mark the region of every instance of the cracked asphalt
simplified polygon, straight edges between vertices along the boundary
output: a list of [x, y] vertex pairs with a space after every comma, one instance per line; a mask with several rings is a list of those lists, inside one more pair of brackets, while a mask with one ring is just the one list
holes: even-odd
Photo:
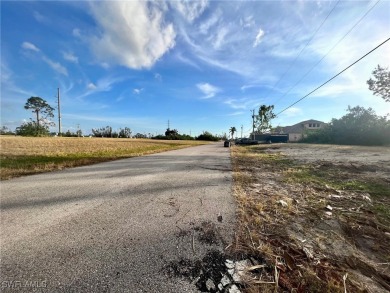
[[[1, 182], [1, 229], [0, 233], [1, 247], [0, 288], [2, 292], [26, 291], [49, 292], [198, 292], [194, 284], [184, 278], [172, 278], [163, 272], [167, 263], [183, 258], [199, 259], [212, 249], [222, 250], [231, 241], [235, 222], [235, 205], [231, 190], [232, 181], [229, 149], [223, 147], [222, 142], [140, 157], [109, 162], [9, 180]], [[201, 241], [199, 229], [206, 222], [216, 229], [217, 241]], [[222, 215], [222, 222], [217, 219]]]

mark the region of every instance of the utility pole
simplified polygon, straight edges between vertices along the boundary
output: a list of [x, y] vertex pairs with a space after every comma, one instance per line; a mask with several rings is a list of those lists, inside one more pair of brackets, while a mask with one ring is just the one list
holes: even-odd
[[168, 119], [168, 129], [170, 129], [170, 121]]
[[243, 132], [243, 125], [241, 125], [241, 138], [242, 140]]
[[255, 138], [255, 134], [254, 130], [255, 128], [255, 124], [254, 120], [255, 116], [254, 112], [255, 114], [255, 109], [253, 109], [252, 112], [253, 112], [252, 117], [252, 127], [253, 131], [252, 129], [253, 141]]
[[61, 118], [60, 103], [60, 88], [58, 88], [57, 91], [58, 107], [58, 121], [59, 131], [58, 135], [61, 136]]

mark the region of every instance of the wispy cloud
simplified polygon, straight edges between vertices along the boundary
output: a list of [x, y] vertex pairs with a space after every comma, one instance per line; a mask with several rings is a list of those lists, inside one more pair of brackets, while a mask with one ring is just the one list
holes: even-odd
[[102, 2], [98, 1], [90, 3], [92, 14], [100, 29], [100, 33], [89, 37], [91, 48], [100, 62], [105, 63], [124, 66], [134, 69], [150, 68], [167, 52], [174, 47], [176, 34], [173, 25], [164, 19], [164, 7], [161, 7], [162, 3], [158, 2], [130, 1], [118, 1]]
[[[4, 60], [2, 60], [1, 65], [1, 93], [3, 94], [6, 92], [12, 93], [16, 93], [17, 95], [28, 96], [32, 96], [35, 94], [32, 92], [24, 89], [20, 87], [15, 85], [14, 78], [14, 74], [10, 68], [4, 63]], [[4, 99], [3, 97], [2, 101], [2, 103]]]
[[37, 46], [29, 42], [23, 42], [21, 46], [23, 49], [40, 53], [39, 55], [41, 55], [43, 61], [48, 64], [51, 68], [57, 72], [66, 76], [68, 76], [68, 74], [67, 69], [58, 62], [54, 61], [46, 56]]
[[140, 95], [138, 94], [142, 94], [140, 93], [145, 89], [143, 88], [136, 88], [134, 89], [133, 90], [133, 94]]
[[86, 91], [82, 94], [77, 97], [77, 99], [79, 99], [95, 94], [103, 92], [110, 92], [114, 85], [124, 81], [129, 78], [125, 76], [118, 76], [116, 77], [108, 76], [98, 80], [95, 82], [88, 81], [86, 85]]
[[52, 69], [63, 75], [68, 76], [68, 74], [67, 69], [58, 62], [56, 62], [47, 57], [43, 55], [42, 58], [42, 60], [48, 64]]
[[254, 49], [255, 48], [260, 44], [265, 33], [264, 32], [261, 28], [260, 28], [256, 36], [255, 40], [253, 44]]
[[180, 52], [177, 52], [175, 55], [176, 59], [181, 62], [190, 66], [199, 70], [201, 70], [200, 66], [194, 62], [195, 61], [189, 59], [189, 58], [182, 56], [184, 55]]
[[214, 36], [212, 41], [214, 49], [216, 49], [217, 50], [221, 48], [225, 41], [226, 36], [229, 34], [229, 30], [226, 26], [219, 28]]
[[245, 110], [250, 109], [257, 108], [260, 103], [259, 99], [246, 97], [242, 97], [244, 98], [229, 98], [223, 101], [223, 103], [229, 106], [230, 108], [238, 110], [241, 109]]
[[208, 0], [189, 1], [185, 0], [176, 0], [170, 2], [170, 5], [178, 11], [188, 22], [192, 22], [200, 16], [204, 11], [208, 5]]
[[244, 28], [250, 28], [254, 26], [255, 24], [254, 16], [253, 15], [249, 15], [249, 16], [244, 17], [240, 19], [240, 25]]
[[302, 109], [301, 109], [297, 107], [292, 107], [288, 109], [281, 114], [290, 118], [291, 117], [293, 117], [298, 116], [302, 114], [303, 113]]
[[93, 91], [97, 89], [97, 86], [93, 83], [91, 82], [87, 84], [87, 88], [89, 91]]
[[40, 52], [40, 49], [33, 44], [29, 42], [23, 42], [21, 46], [23, 49], [30, 50], [37, 52]]
[[66, 60], [76, 64], [78, 63], [78, 57], [73, 54], [72, 52], [62, 52], [63, 58]]
[[209, 18], [204, 21], [199, 25], [199, 29], [202, 34], [208, 34], [210, 29], [216, 25], [217, 25], [222, 15], [222, 11], [219, 9], [217, 9]]
[[48, 18], [43, 15], [37, 11], [34, 11], [33, 14], [33, 16], [37, 22], [43, 23], [47, 23], [49, 22]]
[[78, 28], [74, 28], [72, 31], [72, 35], [75, 37], [79, 38], [83, 35], [81, 35], [81, 30]]
[[196, 85], [201, 92], [206, 96], [202, 97], [204, 99], [208, 99], [214, 97], [217, 93], [221, 92], [221, 89], [208, 83], [200, 83]]

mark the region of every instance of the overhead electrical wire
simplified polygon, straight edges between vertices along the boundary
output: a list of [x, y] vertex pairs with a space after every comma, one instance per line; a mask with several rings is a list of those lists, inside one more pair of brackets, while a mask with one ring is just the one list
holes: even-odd
[[342, 38], [337, 42], [336, 43], [322, 58], [307, 72], [287, 91], [276, 101], [274, 102], [276, 103], [278, 102], [284, 97], [302, 81], [307, 75], [333, 51], [339, 44], [342, 40], [344, 40], [346, 36], [350, 34], [350, 33], [372, 10], [381, 0], [379, 0], [368, 10], [367, 10], [365, 14], [348, 30], [346, 34], [344, 34]]
[[313, 90], [295, 102], [278, 113], [275, 115], [277, 116], [279, 115], [296, 104], [304, 99], [322, 87], [331, 81], [357, 63], [376, 50], [390, 40], [390, 38], [389, 38], [384, 41], [368, 52], [354, 62], [344, 69]]
[[309, 44], [313, 39], [317, 33], [321, 28], [332, 13], [340, 1], [341, 0], [338, 0], [336, 3], [327, 15], [320, 25], [315, 31], [311, 37], [295, 58], [290, 64], [288, 68], [282, 75], [272, 88], [271, 90], [275, 88], [284, 77], [290, 70], [301, 55], [304, 50], [306, 49]]

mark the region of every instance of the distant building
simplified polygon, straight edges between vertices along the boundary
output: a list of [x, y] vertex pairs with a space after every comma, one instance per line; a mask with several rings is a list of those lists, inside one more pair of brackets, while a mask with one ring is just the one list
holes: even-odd
[[288, 134], [289, 136], [289, 142], [296, 142], [300, 140], [305, 134], [311, 131], [314, 131], [322, 128], [327, 124], [321, 121], [310, 119], [312, 120], [303, 121], [294, 125], [290, 126], [282, 127], [277, 127], [274, 132], [282, 134]]

